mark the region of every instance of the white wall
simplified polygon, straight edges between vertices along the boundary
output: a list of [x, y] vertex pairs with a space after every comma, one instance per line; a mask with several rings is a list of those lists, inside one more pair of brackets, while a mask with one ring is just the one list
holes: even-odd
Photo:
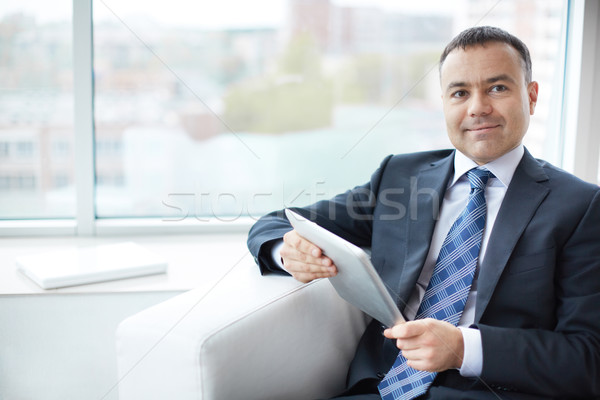
[[117, 379], [115, 340], [114, 334], [118, 323], [130, 315], [180, 293], [171, 291], [147, 293], [47, 294], [33, 295], [0, 295], [0, 400], [39, 400], [92, 399], [115, 400], [119, 397], [116, 389]]

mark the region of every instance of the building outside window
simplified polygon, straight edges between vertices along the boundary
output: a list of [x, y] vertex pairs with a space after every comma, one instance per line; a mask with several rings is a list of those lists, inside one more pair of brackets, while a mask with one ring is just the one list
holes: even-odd
[[[166, 3], [135, 0], [93, 1], [95, 180], [95, 214], [100, 218], [155, 217], [166, 221], [256, 218], [270, 210], [311, 203], [367, 181], [383, 157], [389, 154], [449, 147], [441, 106], [437, 60], [444, 46], [458, 32], [473, 25], [496, 25], [524, 39], [532, 53], [534, 79], [540, 83], [540, 98], [525, 144], [534, 155], [560, 164], [559, 122], [563, 79], [566, 0], [442, 1], [292, 0], [228, 1], [206, 4], [174, 0]], [[0, 141], [0, 176], [34, 176], [26, 191], [5, 184], [0, 187], [0, 219], [73, 217], [75, 203], [72, 63], [71, 56], [71, 3], [52, 2], [52, 14], [33, 0], [0, 6]], [[19, 148], [24, 160], [13, 158], [12, 149]]]
[[[75, 216], [75, 194], [73, 177], [72, 146], [74, 137], [73, 126], [72, 8], [70, 0], [56, 0], [48, 3], [30, 0], [16, 1], [0, 4], [0, 215], [0, 219], [22, 219], [67, 218]], [[51, 144], [58, 139], [63, 140], [71, 146], [69, 152], [56, 153]], [[68, 182], [61, 181], [59, 186], [53, 178], [55, 168], [65, 169]]]

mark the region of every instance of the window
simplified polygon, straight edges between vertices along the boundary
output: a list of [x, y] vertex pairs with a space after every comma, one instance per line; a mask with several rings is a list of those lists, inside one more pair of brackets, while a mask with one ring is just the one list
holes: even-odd
[[9, 157], [10, 153], [10, 143], [8, 142], [0, 142], [0, 158], [5, 159]]
[[[533, 55], [534, 74], [543, 89], [527, 140], [532, 153], [555, 160], [557, 131], [549, 116], [557, 115], [561, 84], [563, 1], [515, 1], [417, 2], [409, 7], [406, 2], [304, 0], [244, 2], [230, 0], [214, 3], [208, 8], [185, 1], [151, 4], [137, 0], [96, 2], [94, 7], [95, 107], [97, 171], [97, 213], [99, 217], [155, 216], [169, 219], [258, 217], [267, 211], [293, 205], [303, 205], [330, 196], [366, 181], [386, 154], [449, 147], [441, 107], [437, 62], [444, 45], [460, 30], [479, 23], [505, 27], [528, 43]], [[103, 175], [106, 169], [122, 171], [122, 182]], [[107, 143], [120, 143], [120, 154], [110, 154]]]
[[72, 150], [69, 141], [59, 139], [52, 142], [52, 158], [58, 160], [62, 160], [69, 159], [71, 154], [72, 154]]
[[[534, 78], [541, 84], [539, 101], [526, 138], [526, 145], [534, 155], [561, 166], [564, 135], [561, 128], [567, 7], [575, 7], [566, 0], [484, 0], [400, 2], [388, 0], [224, 0], [210, 5], [180, 0], [147, 3], [140, 0], [60, 0], [49, 3], [31, 0], [1, 4], [0, 10], [0, 220], [63, 218], [94, 226], [97, 218], [115, 220], [130, 217], [155, 217], [162, 221], [232, 220], [246, 216], [255, 218], [273, 209], [310, 203], [364, 182], [386, 154], [448, 147], [439, 93], [437, 60], [445, 44], [458, 32], [473, 25], [497, 25], [524, 39], [532, 53]], [[90, 91], [89, 130], [78, 128], [78, 138], [94, 139], [93, 170], [85, 173], [87, 183], [75, 182], [75, 162], [82, 153], [81, 142], [74, 143], [74, 99], [81, 82], [74, 83], [72, 29], [83, 19], [90, 18], [90, 12], [74, 12], [82, 5], [93, 7], [93, 68], [86, 68], [95, 90]], [[90, 213], [76, 213], [75, 204], [87, 203]], [[74, 59], [92, 58], [77, 52]]]
[[[73, 142], [73, 93], [71, 1], [59, 0], [48, 3], [32, 0], [4, 2], [0, 7], [0, 194], [0, 219], [37, 218], [62, 218], [74, 216], [75, 193], [72, 179], [73, 165], [70, 155], [65, 152], [57, 154], [52, 144], [59, 138], [69, 145]], [[53, 176], [57, 168], [65, 171], [59, 185], [54, 184]]]

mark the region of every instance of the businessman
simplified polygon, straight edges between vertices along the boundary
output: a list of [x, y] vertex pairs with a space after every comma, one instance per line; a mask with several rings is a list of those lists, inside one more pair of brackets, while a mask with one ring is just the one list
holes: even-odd
[[[530, 56], [526, 45], [512, 35], [495, 27], [475, 27], [458, 34], [442, 52], [439, 69], [444, 113], [448, 136], [455, 149], [387, 156], [368, 182], [326, 201], [295, 210], [360, 247], [370, 247], [373, 264], [408, 321], [385, 330], [378, 321], [372, 321], [361, 338], [347, 375], [347, 389], [339, 398], [364, 399], [587, 399], [600, 397], [600, 189], [530, 155], [521, 143], [538, 98], [538, 83], [532, 80]], [[248, 245], [263, 273], [288, 273], [301, 282], [336, 275], [336, 266], [314, 245], [294, 232], [280, 210], [263, 217], [251, 228]]]

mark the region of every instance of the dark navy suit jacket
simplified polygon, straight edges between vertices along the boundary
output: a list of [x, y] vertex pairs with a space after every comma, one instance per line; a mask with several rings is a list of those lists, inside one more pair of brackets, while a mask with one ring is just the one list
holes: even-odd
[[[463, 378], [454, 370], [439, 374], [427, 398], [499, 398], [532, 399], [551, 397], [563, 399], [600, 397], [600, 189], [531, 156], [526, 150], [508, 188], [489, 239], [486, 256], [479, 270], [474, 326], [481, 331], [483, 351], [483, 369], [479, 379]], [[402, 309], [415, 286], [426, 258], [437, 217], [449, 180], [453, 175], [454, 149], [390, 156], [383, 161], [368, 183], [326, 201], [321, 201], [297, 211], [331, 231], [361, 247], [370, 247], [373, 264]], [[363, 335], [348, 374], [348, 387], [366, 379], [380, 379], [389, 369], [398, 353], [393, 341], [383, 338], [380, 324], [373, 320]], [[270, 257], [270, 246], [292, 228], [279, 210], [263, 217], [251, 228], [248, 245], [263, 273], [278, 272]]]

